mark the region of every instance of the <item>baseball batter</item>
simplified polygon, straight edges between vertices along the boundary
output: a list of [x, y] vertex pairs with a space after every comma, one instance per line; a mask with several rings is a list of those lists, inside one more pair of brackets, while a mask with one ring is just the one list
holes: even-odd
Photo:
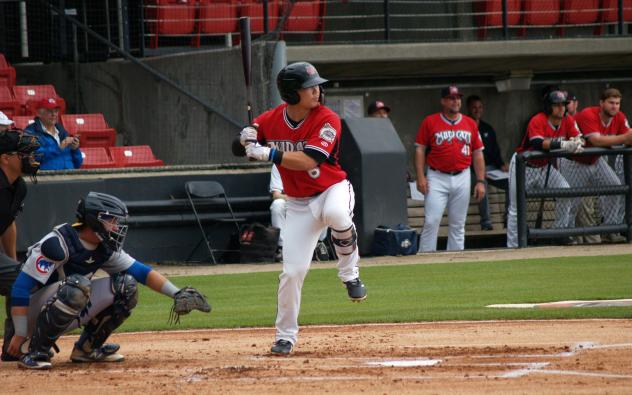
[[277, 77], [277, 84], [281, 97], [286, 103], [264, 113], [255, 119], [253, 125], [243, 129], [233, 145], [233, 153], [262, 161], [270, 161], [278, 166], [285, 192], [288, 196], [283, 247], [283, 270], [279, 279], [275, 342], [270, 351], [275, 354], [289, 354], [297, 341], [301, 291], [319, 235], [328, 226], [332, 231], [332, 240], [339, 259], [338, 263], [339, 277], [346, 286], [349, 298], [354, 302], [366, 299], [366, 289], [359, 277], [357, 235], [352, 219], [354, 204], [354, 191], [338, 161], [341, 124], [339, 117], [322, 103], [322, 91], [320, 85], [328, 81], [320, 77], [313, 65], [305, 62], [289, 64], [280, 71]]
[[[476, 177], [474, 196], [478, 202], [485, 196], [485, 166], [483, 154], [484, 147], [474, 120], [460, 113], [462, 95], [456, 86], [450, 86], [441, 90], [442, 112], [431, 115], [424, 119], [417, 134], [415, 161], [417, 176], [417, 187], [425, 196], [425, 220], [421, 236], [420, 252], [436, 251], [439, 226], [444, 210], [448, 208], [449, 229], [447, 250], [464, 250], [465, 223], [470, 199], [471, 182], [470, 167], [473, 160]], [[426, 164], [428, 168], [426, 176], [425, 171]]]
[[[598, 106], [588, 107], [577, 114], [576, 121], [586, 141], [586, 146], [608, 147], [625, 143], [632, 144], [632, 132], [625, 115], [620, 111], [621, 93], [616, 89], [610, 88], [603, 92]], [[586, 156], [574, 158], [570, 160], [564, 159], [560, 167], [562, 173], [573, 187], [578, 187], [593, 185], [620, 185], [619, 177], [602, 156]], [[615, 224], [622, 223], [623, 197], [618, 195], [600, 196], [599, 202], [604, 220], [604, 224]], [[573, 224], [573, 215], [571, 215], [571, 227]]]
[[[129, 317], [138, 300], [137, 284], [141, 283], [156, 291], [174, 299], [173, 311], [176, 315], [186, 313], [194, 309], [209, 312], [210, 308], [204, 296], [191, 287], [179, 289], [163, 276], [146, 265], [134, 259], [122, 249], [128, 227], [119, 223], [127, 217], [126, 205], [116, 197], [101, 193], [91, 192], [77, 204], [77, 225], [64, 224], [57, 226], [37, 243], [29, 248], [27, 258], [13, 286], [11, 294], [11, 312], [15, 327], [15, 334], [11, 340], [8, 351], [12, 355], [19, 357], [18, 366], [27, 369], [51, 369], [52, 348], [56, 348], [55, 342], [61, 335], [82, 325], [84, 328], [70, 355], [72, 362], [119, 362], [125, 358], [117, 353], [119, 345], [105, 342], [110, 334]], [[97, 269], [103, 269], [109, 276], [91, 280]]]
[[[545, 151], [560, 149], [570, 153], [581, 152], [583, 148], [583, 143], [573, 117], [569, 115], [565, 116], [567, 100], [566, 95], [563, 91], [556, 90], [548, 93], [544, 99], [544, 111], [537, 114], [531, 118], [521, 145], [516, 151], [516, 153], [527, 151]], [[527, 161], [525, 178], [526, 188], [569, 188], [569, 184], [553, 164], [546, 159]], [[507, 246], [511, 248], [518, 247], [517, 222], [517, 203], [515, 168], [515, 153], [510, 162], [509, 178], [510, 200], [508, 215], [507, 238]], [[570, 218], [570, 212], [573, 199], [558, 199], [556, 203], [554, 228], [563, 228], [568, 226]]]

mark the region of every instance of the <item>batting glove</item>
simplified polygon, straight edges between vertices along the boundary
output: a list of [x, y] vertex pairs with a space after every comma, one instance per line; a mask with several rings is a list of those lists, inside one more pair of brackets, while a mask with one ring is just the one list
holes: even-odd
[[240, 142], [242, 146], [246, 147], [248, 144], [257, 142], [257, 130], [255, 126], [246, 126], [240, 133]]
[[271, 160], [270, 157], [271, 148], [264, 146], [259, 145], [261, 144], [255, 143], [251, 143], [245, 146], [246, 155], [250, 158], [260, 161], [266, 161]]
[[578, 152], [578, 149], [582, 149], [579, 152], [583, 151], [581, 140], [566, 140], [560, 142], [560, 148], [564, 151], [571, 153], [575, 153]]

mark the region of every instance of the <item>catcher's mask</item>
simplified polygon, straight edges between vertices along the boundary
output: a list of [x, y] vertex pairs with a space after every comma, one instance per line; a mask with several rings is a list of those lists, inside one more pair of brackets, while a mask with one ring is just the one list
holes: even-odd
[[128, 212], [125, 204], [119, 199], [111, 195], [95, 192], [89, 192], [87, 196], [78, 202], [76, 214], [79, 222], [93, 230], [104, 245], [115, 251], [120, 251], [124, 243], [128, 228], [128, 225], [124, 224], [128, 216]]

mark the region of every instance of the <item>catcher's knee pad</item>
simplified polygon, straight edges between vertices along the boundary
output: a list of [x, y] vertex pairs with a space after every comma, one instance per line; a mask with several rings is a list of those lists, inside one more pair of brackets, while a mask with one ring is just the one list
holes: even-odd
[[111, 276], [111, 284], [114, 297], [114, 305], [120, 307], [120, 308], [129, 312], [137, 305], [138, 299], [138, 284], [134, 277], [126, 273], [116, 273]]
[[338, 255], [350, 255], [356, 250], [357, 246], [357, 234], [353, 223], [350, 227], [344, 230], [337, 230], [332, 228], [331, 238], [334, 245], [335, 250]]

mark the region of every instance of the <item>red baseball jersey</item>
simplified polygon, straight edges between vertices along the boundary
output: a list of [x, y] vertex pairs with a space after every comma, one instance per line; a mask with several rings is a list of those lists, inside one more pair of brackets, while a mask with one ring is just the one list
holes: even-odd
[[283, 104], [260, 115], [252, 122], [258, 125], [258, 139], [260, 143], [284, 152], [291, 151], [314, 151], [324, 155], [327, 159], [314, 169], [307, 171], [290, 170], [282, 166], [278, 166], [285, 192], [289, 197], [310, 197], [321, 193], [331, 186], [345, 179], [347, 175], [341, 168], [338, 162], [341, 128], [341, 122], [337, 114], [325, 106], [321, 105], [312, 110], [297, 126], [293, 126], [287, 115], [287, 104]]
[[[530, 142], [535, 139], [569, 139], [580, 135], [577, 125], [573, 117], [569, 115], [564, 116], [560, 125], [556, 128], [549, 122], [548, 117], [544, 112], [540, 112], [531, 118], [527, 128], [527, 132], [520, 147], [515, 151], [519, 153], [526, 151], [530, 151], [535, 150], [531, 147]], [[529, 160], [529, 165], [536, 167], [546, 166], [549, 163], [547, 159]]]
[[[577, 114], [575, 118], [580, 131], [582, 132], [583, 136], [587, 138], [586, 147], [594, 146], [590, 142], [590, 137], [597, 135], [618, 135], [625, 134], [630, 128], [627, 118], [623, 112], [618, 112], [615, 116], [611, 118], [608, 124], [603, 123], [599, 115], [601, 109], [597, 106], [586, 108]], [[573, 158], [578, 162], [586, 164], [593, 164], [598, 160], [599, 156], [586, 156], [584, 157]]]
[[426, 158], [427, 165], [436, 170], [447, 172], [461, 171], [468, 168], [472, 162], [472, 152], [484, 148], [476, 122], [470, 117], [460, 114], [456, 121], [451, 121], [441, 113], [437, 113], [428, 116], [422, 121], [416, 137], [416, 145], [422, 145], [430, 148]]

